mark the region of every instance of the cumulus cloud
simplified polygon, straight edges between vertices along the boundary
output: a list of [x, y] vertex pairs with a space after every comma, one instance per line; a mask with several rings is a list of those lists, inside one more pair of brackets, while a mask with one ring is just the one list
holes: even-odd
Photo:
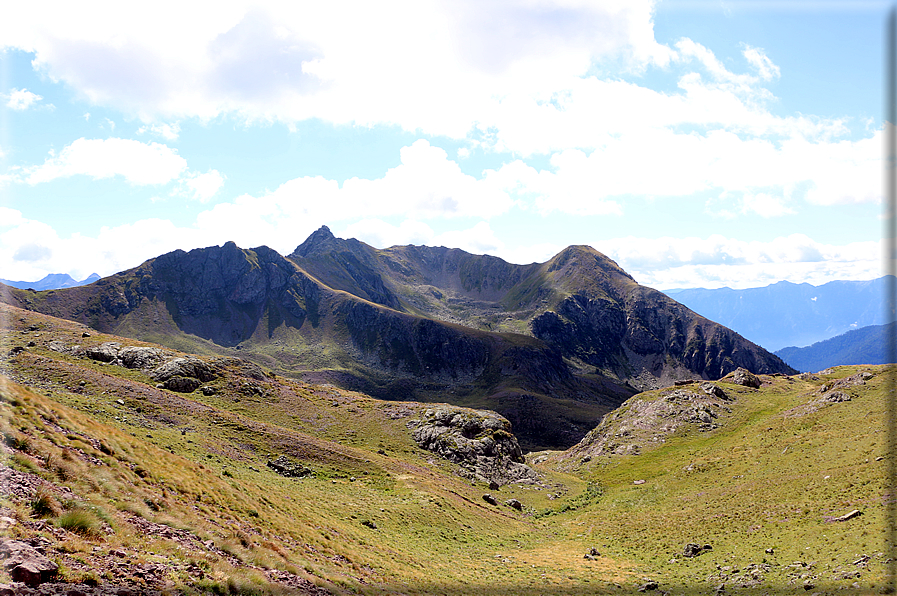
[[122, 138], [92, 139], [79, 138], [57, 154], [51, 149], [49, 159], [40, 165], [14, 169], [8, 179], [33, 185], [78, 175], [101, 179], [120, 176], [133, 185], [161, 185], [176, 182], [173, 193], [204, 203], [210, 201], [224, 184], [225, 178], [218, 170], [211, 169], [204, 173], [188, 170], [187, 161], [166, 145], [153, 142], [147, 143]]
[[438, 246], [445, 246], [451, 248], [458, 248], [474, 254], [494, 254], [500, 252], [504, 247], [504, 243], [496, 237], [488, 222], [482, 221], [468, 229], [447, 231], [435, 237], [432, 242]]
[[141, 127], [137, 130], [137, 134], [143, 135], [141, 134], [149, 133], [161, 137], [170, 142], [178, 139], [180, 131], [180, 127], [178, 123], [164, 123], [160, 124], [156, 123], [152, 123]]
[[202, 203], [206, 203], [215, 196], [224, 183], [224, 177], [216, 170], [212, 169], [205, 173], [201, 173], [190, 172], [182, 181], [187, 190], [186, 195]]
[[433, 239], [436, 235], [430, 226], [421, 221], [406, 219], [398, 225], [394, 225], [377, 218], [372, 218], [355, 222], [345, 227], [338, 233], [338, 237], [349, 238], [356, 238], [374, 247], [383, 248], [400, 245], [426, 245], [431, 244]]
[[775, 217], [793, 213], [796, 198], [821, 205], [881, 202], [881, 131], [869, 138], [856, 141], [810, 141], [800, 138], [777, 141], [741, 136], [732, 132], [716, 130], [706, 134], [677, 132], [660, 128], [632, 132], [627, 135], [604, 135], [591, 152], [571, 148], [552, 155], [549, 169], [538, 170], [520, 161], [506, 163], [491, 177], [514, 197], [531, 202], [541, 213], [560, 212], [587, 215], [622, 214], [627, 197], [683, 197], [706, 191], [714, 192], [738, 204], [728, 207], [722, 199], [708, 205], [722, 214], [755, 213], [765, 217]]
[[743, 54], [750, 65], [756, 69], [760, 78], [766, 81], [774, 80], [780, 77], [780, 70], [778, 66], [774, 64], [761, 48], [755, 48], [745, 44]]
[[108, 178], [118, 175], [123, 176], [129, 183], [138, 185], [163, 184], [177, 178], [187, 167], [186, 160], [179, 156], [176, 151], [164, 145], [156, 143], [147, 144], [132, 140], [119, 138], [97, 139], [80, 138], [64, 148], [59, 154], [46, 160], [44, 164], [24, 169], [22, 179], [29, 184], [36, 184], [76, 175], [85, 175], [97, 179]]
[[[284, 183], [272, 192], [260, 196], [244, 195], [229, 202], [218, 204], [198, 216], [199, 227], [211, 229], [226, 229], [281, 250], [290, 250], [302, 240], [301, 233], [313, 231], [322, 222], [337, 222], [402, 217], [414, 220], [463, 217], [487, 218], [507, 212], [515, 202], [504, 188], [505, 181], [492, 172], [479, 179], [463, 173], [456, 162], [449, 160], [445, 151], [422, 139], [400, 150], [401, 164], [375, 179], [350, 178], [342, 184], [319, 176], [297, 178]], [[389, 232], [385, 225], [368, 222], [358, 229], [380, 233]]]
[[3, 97], [7, 98], [6, 106], [13, 110], [22, 111], [27, 109], [32, 105], [41, 100], [42, 96], [35, 94], [24, 89], [19, 90], [15, 88], [11, 90], [10, 94]]
[[[93, 103], [116, 107], [145, 119], [194, 117], [211, 118], [228, 112], [249, 118], [291, 121], [317, 117], [341, 123], [396, 124], [408, 129], [463, 137], [493, 97], [514, 93], [553, 90], [559, 81], [583, 76], [597, 59], [620, 58], [625, 67], [638, 70], [649, 64], [666, 65], [675, 53], [653, 38], [653, 0], [572, 3], [549, 0], [489, 2], [441, 0], [432, 2], [404, 2], [381, 5], [354, 4], [349, 11], [341, 3], [293, 4], [276, 2], [174, 3], [138, 17], [126, 4], [96, 14], [61, 5], [52, 15], [23, 3], [0, 26], [0, 36], [8, 46], [35, 53], [34, 65], [54, 80], [64, 82]], [[179, 19], [167, 18], [176, 11]]]
[[[510, 151], [522, 156], [598, 148], [607, 136], [696, 127], [705, 134], [717, 130], [758, 137], [831, 139], [847, 132], [843, 119], [774, 115], [764, 106], [773, 96], [763, 85], [781, 76], [778, 66], [760, 47], [742, 46], [749, 73], [734, 73], [704, 45], [685, 38], [670, 48], [655, 41], [653, 0], [561, 2], [550, 0], [480, 2], [439, 0], [381, 5], [356, 3], [349, 11], [338, 3], [294, 4], [279, 2], [177, 5], [178, 19], [169, 19], [165, 8], [134, 18], [126, 4], [97, 16], [65, 5], [49, 16], [22, 2], [0, 26], [0, 36], [8, 46], [35, 53], [34, 65], [54, 80], [66, 83], [94, 104], [117, 107], [150, 123], [194, 117], [209, 119], [226, 113], [240, 118], [291, 123], [313, 118], [339, 124], [398, 126], [406, 130], [463, 139], [496, 151]], [[669, 68], [680, 78], [677, 91], [658, 92], [616, 77], [651, 66]], [[146, 124], [145, 130], [171, 141], [177, 136], [176, 125]], [[609, 76], [594, 75], [595, 64], [619, 67]]]
[[26, 218], [18, 210], [0, 207], [0, 260], [4, 265], [0, 277], [19, 280], [37, 280], [49, 273], [68, 273], [77, 279], [82, 279], [94, 271], [107, 275], [133, 267], [148, 259], [178, 248], [189, 249], [212, 244], [212, 234], [189, 228], [180, 228], [165, 219], [148, 219], [114, 227], [104, 227], [93, 237], [74, 234], [66, 238], [60, 237], [52, 227], [42, 222]]
[[838, 279], [873, 279], [882, 276], [880, 241], [855, 242], [843, 245], [825, 244], [802, 234], [793, 234], [765, 242], [739, 240], [718, 235], [712, 235], [706, 238], [648, 238], [628, 237], [604, 241], [594, 247], [615, 260], [641, 283], [660, 289], [691, 287], [717, 288], [726, 286], [734, 288], [757, 287], [785, 279], [797, 283], [804, 282], [818, 284]]

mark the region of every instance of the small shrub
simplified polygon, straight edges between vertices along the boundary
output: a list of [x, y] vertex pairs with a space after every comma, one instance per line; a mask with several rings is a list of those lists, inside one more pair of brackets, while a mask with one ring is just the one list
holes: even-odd
[[28, 438], [22, 435], [13, 432], [8, 434], [4, 433], [4, 441], [6, 445], [13, 449], [26, 453], [32, 453], [33, 449], [31, 444]]
[[12, 462], [17, 469], [34, 474], [37, 474], [40, 470], [36, 463], [29, 457], [21, 453], [15, 453], [12, 457]]
[[56, 475], [61, 481], [69, 481], [75, 479], [77, 476], [75, 469], [71, 466], [61, 462], [58, 462], [53, 467], [53, 471]]
[[81, 508], [76, 508], [59, 516], [56, 520], [56, 526], [72, 532], [86, 536], [92, 536], [97, 534], [99, 530], [99, 521], [96, 515], [91, 511]]
[[237, 530], [232, 534], [231, 538], [237, 541], [245, 548], [249, 548], [252, 543], [250, 536], [241, 530]]
[[32, 516], [39, 518], [57, 516], [62, 512], [62, 508], [58, 501], [50, 492], [45, 489], [41, 488], [30, 503], [31, 512]]

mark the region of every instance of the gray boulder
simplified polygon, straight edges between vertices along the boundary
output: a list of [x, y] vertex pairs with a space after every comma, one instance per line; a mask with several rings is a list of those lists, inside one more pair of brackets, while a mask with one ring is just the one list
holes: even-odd
[[121, 346], [118, 342], [106, 342], [98, 346], [92, 346], [85, 349], [86, 356], [91, 359], [102, 362], [109, 363], [116, 359]]
[[746, 369], [739, 367], [734, 373], [732, 382], [738, 385], [755, 388], [759, 388], [761, 384], [760, 379], [755, 375]]
[[160, 384], [162, 388], [181, 393], [192, 393], [201, 385], [201, 381], [192, 377], [175, 376], [169, 378]]
[[522, 511], [523, 505], [522, 507], [522, 503], [518, 500], [513, 498], [506, 501], [505, 500], [505, 505], [506, 505], [519, 511]]
[[701, 389], [707, 394], [714, 397], [728, 401], [730, 399], [723, 389], [714, 384], [709, 382], [705, 382], [700, 385]]
[[151, 369], [160, 365], [165, 359], [165, 353], [160, 348], [132, 346], [125, 346], [119, 350], [117, 358], [120, 363], [127, 368], [144, 370]]
[[176, 376], [183, 377], [191, 377], [202, 382], [207, 382], [217, 378], [211, 366], [198, 358], [191, 356], [182, 358], [175, 358], [164, 363], [158, 366], [149, 372], [149, 376], [158, 382], [164, 382], [171, 378]]

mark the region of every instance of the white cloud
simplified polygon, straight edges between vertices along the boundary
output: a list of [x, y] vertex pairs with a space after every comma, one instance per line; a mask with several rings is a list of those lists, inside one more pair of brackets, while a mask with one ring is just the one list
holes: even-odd
[[158, 124], [154, 123], [140, 127], [137, 131], [137, 134], [144, 134], [148, 132], [161, 137], [170, 142], [178, 139], [180, 131], [180, 125], [176, 123], [167, 124], [169, 123]]
[[189, 190], [186, 194], [192, 198], [202, 203], [208, 202], [218, 191], [224, 185], [224, 177], [216, 170], [212, 169], [207, 172], [202, 174], [198, 173], [190, 173], [186, 175], [182, 182]]
[[779, 67], [773, 63], [761, 48], [756, 48], [746, 45], [743, 54], [747, 60], [758, 72], [760, 78], [767, 81], [779, 78], [781, 75]]
[[211, 236], [191, 228], [179, 228], [169, 221], [161, 219], [148, 219], [114, 227], [103, 227], [94, 238], [75, 234], [67, 238], [60, 237], [52, 227], [42, 222], [25, 218], [20, 211], [0, 207], [0, 260], [3, 264], [0, 277], [8, 279], [32, 281], [40, 279], [49, 273], [68, 273], [77, 279], [82, 279], [94, 271], [107, 275], [133, 267], [148, 259], [178, 248], [187, 250], [212, 244]]
[[346, 238], [356, 238], [378, 248], [400, 245], [413, 245], [443, 246], [449, 248], [458, 248], [476, 254], [491, 254], [495, 255], [504, 249], [504, 243], [496, 237], [488, 222], [482, 221], [469, 228], [447, 231], [437, 235], [430, 226], [423, 222], [408, 219], [403, 221], [397, 226], [378, 219], [366, 219], [349, 225], [337, 235]]
[[[169, 5], [180, 18], [169, 19], [165, 8], [135, 17], [126, 4], [97, 16], [65, 5], [51, 15], [22, 2], [0, 26], [0, 37], [7, 45], [35, 53], [34, 65], [55, 80], [65, 82], [92, 103], [115, 107], [152, 123], [192, 117], [207, 119], [226, 114], [248, 119], [291, 123], [312, 118], [361, 126], [394, 125], [410, 131], [447, 136], [524, 156], [576, 149], [588, 152], [601, 146], [608, 136], [687, 128], [706, 133], [716, 130], [757, 137], [822, 139], [843, 135], [847, 129], [842, 119], [774, 115], [764, 106], [774, 97], [762, 84], [780, 76], [780, 70], [762, 49], [745, 45], [742, 51], [751, 74], [733, 73], [704, 45], [682, 38], [672, 49], [655, 41], [652, 0], [488, 2], [436, 0], [385, 4], [355, 4], [350, 11], [338, 3], [296, 4], [274, 2], [196, 3]], [[594, 76], [594, 67], [614, 64], [624, 73], [653, 65], [670, 69], [680, 78], [677, 91], [660, 92], [610, 76]], [[148, 124], [140, 130], [174, 141], [177, 125]]]
[[683, 287], [700, 287], [713, 288], [726, 286], [734, 288], [757, 287], [785, 279], [795, 283], [809, 282], [816, 285], [837, 279], [859, 280], [876, 278], [882, 276], [881, 245], [878, 241], [857, 242], [844, 245], [836, 245], [821, 243], [802, 234], [793, 234], [766, 242], [737, 240], [719, 235], [712, 235], [706, 238], [647, 238], [627, 237], [604, 241], [594, 247], [611, 257], [641, 283], [659, 289]]
[[14, 110], [21, 111], [28, 109], [32, 105], [42, 99], [42, 96], [35, 94], [24, 89], [19, 90], [14, 88], [9, 95], [4, 96], [8, 98], [6, 106]]
[[543, 214], [555, 211], [585, 215], [625, 213], [627, 197], [684, 197], [707, 191], [716, 192], [739, 203], [737, 211], [773, 217], [794, 213], [796, 200], [825, 205], [880, 202], [883, 194], [881, 183], [881, 133], [856, 141], [809, 141], [802, 138], [789, 139], [781, 142], [742, 136], [726, 131], [712, 131], [706, 134], [678, 133], [665, 129], [634, 130], [628, 135], [605, 135], [595, 143], [599, 146], [589, 153], [574, 148], [551, 155], [551, 169], [538, 170], [519, 161], [506, 164], [490, 177], [513, 196], [532, 202]]
[[44, 164], [23, 169], [23, 180], [30, 184], [36, 184], [74, 175], [85, 175], [97, 179], [108, 178], [118, 175], [123, 176], [129, 183], [138, 185], [157, 184], [164, 184], [180, 176], [187, 166], [187, 162], [169, 147], [156, 143], [147, 144], [132, 140], [119, 138], [97, 139], [80, 138], [64, 148], [57, 156], [47, 159]]
[[425, 245], [430, 244], [436, 235], [430, 226], [423, 222], [406, 219], [397, 226], [376, 218], [355, 222], [347, 226], [337, 234], [341, 238], [355, 238], [377, 248], [383, 248], [400, 245]]
[[[222, 207], [233, 217], [200, 217], [192, 227], [179, 227], [164, 219], [149, 219], [114, 227], [104, 227], [94, 238], [77, 234], [62, 239], [49, 225], [23, 217], [20, 211], [0, 207], [0, 278], [36, 280], [49, 273], [65, 272], [80, 280], [93, 271], [106, 275], [139, 265], [143, 261], [178, 248], [186, 250], [234, 241], [243, 248], [266, 245], [287, 255], [323, 222], [305, 217], [280, 218], [274, 201], [245, 201], [219, 205], [203, 215], [219, 214]], [[682, 287], [758, 287], [784, 279], [797, 283], [808, 282], [816, 285], [837, 279], [872, 279], [882, 275], [882, 245], [879, 241], [858, 242], [842, 245], [827, 244], [797, 233], [766, 242], [737, 240], [716, 234], [705, 238], [650, 238], [626, 237], [591, 243], [593, 247], [611, 257], [641, 283], [659, 289]], [[508, 247], [485, 220], [473, 226], [436, 234], [426, 223], [409, 219], [396, 226], [373, 218], [349, 224], [337, 235], [358, 238], [378, 248], [401, 244], [445, 245], [480, 254], [492, 254], [514, 263], [545, 262], [564, 247], [545, 243]]]
[[120, 108], [147, 120], [189, 117], [211, 118], [224, 113], [239, 114], [249, 119], [277, 119], [290, 122], [315, 117], [340, 123], [395, 123], [407, 129], [464, 137], [492, 97], [556, 89], [558, 82], [582, 76], [597, 59], [620, 58], [628, 68], [639, 69], [648, 64], [666, 65], [675, 53], [653, 38], [653, 0], [561, 2], [546, 0], [482, 3], [470, 1], [443, 0], [428, 2], [400, 2], [383, 5], [326, 3], [235, 2], [224, 5], [209, 2], [165, 3], [151, 14], [123, 5], [99, 13], [61, 5], [52, 15], [23, 3], [0, 26], [0, 37], [7, 45], [35, 53], [34, 65], [55, 80], [66, 83], [93, 103]]
[[504, 247], [504, 243], [496, 237], [488, 222], [482, 221], [468, 229], [447, 231], [433, 238], [433, 244], [437, 246], [444, 246], [450, 248], [458, 248], [474, 254], [494, 254], [500, 252]]
[[[233, 230], [233, 238], [248, 238], [253, 243], [266, 244], [278, 250], [290, 252], [301, 240], [301, 231], [311, 232], [323, 222], [338, 222], [398, 217], [416, 220], [436, 218], [470, 217], [487, 218], [504, 213], [514, 204], [499, 177], [492, 173], [479, 180], [462, 172], [456, 163], [450, 160], [444, 150], [419, 140], [401, 150], [401, 164], [387, 171], [383, 177], [375, 179], [350, 178], [341, 186], [335, 181], [318, 176], [297, 178], [286, 182], [270, 193], [260, 196], [243, 195], [230, 202], [218, 204], [198, 215], [198, 225], [204, 229]], [[367, 230], [385, 233], [383, 225], [375, 224]]]
[[765, 193], [759, 193], [755, 194], [746, 194], [743, 199], [742, 213], [754, 213], [766, 218], [781, 216], [795, 213], [794, 209], [788, 207], [785, 203], [785, 198]]
[[535, 243], [537, 244], [519, 246], [513, 248], [505, 247], [494, 252], [495, 255], [511, 263], [522, 264], [543, 263], [549, 260], [567, 247], [551, 243]]

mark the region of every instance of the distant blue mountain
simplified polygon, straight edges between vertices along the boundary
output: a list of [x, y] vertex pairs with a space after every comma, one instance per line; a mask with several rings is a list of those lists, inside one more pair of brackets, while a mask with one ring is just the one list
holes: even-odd
[[67, 274], [49, 274], [37, 282], [15, 281], [0, 279], [0, 283], [10, 286], [22, 289], [31, 289], [39, 291], [80, 286], [89, 284], [100, 279], [99, 274], [93, 273], [84, 280], [77, 281]]
[[784, 281], [764, 287], [739, 290], [729, 288], [665, 290], [666, 294], [701, 315], [734, 330], [751, 341], [771, 351], [791, 346], [803, 347], [862, 327], [886, 324], [886, 302], [893, 310], [894, 300], [886, 296], [886, 276], [872, 281], [836, 281], [817, 286], [805, 283], [797, 284]]
[[833, 366], [857, 364], [886, 364], [888, 359], [886, 349], [888, 338], [893, 338], [897, 327], [894, 322], [887, 325], [879, 325], [864, 327], [802, 348], [790, 347], [779, 350], [775, 353], [792, 367], [803, 372], [817, 372]]

